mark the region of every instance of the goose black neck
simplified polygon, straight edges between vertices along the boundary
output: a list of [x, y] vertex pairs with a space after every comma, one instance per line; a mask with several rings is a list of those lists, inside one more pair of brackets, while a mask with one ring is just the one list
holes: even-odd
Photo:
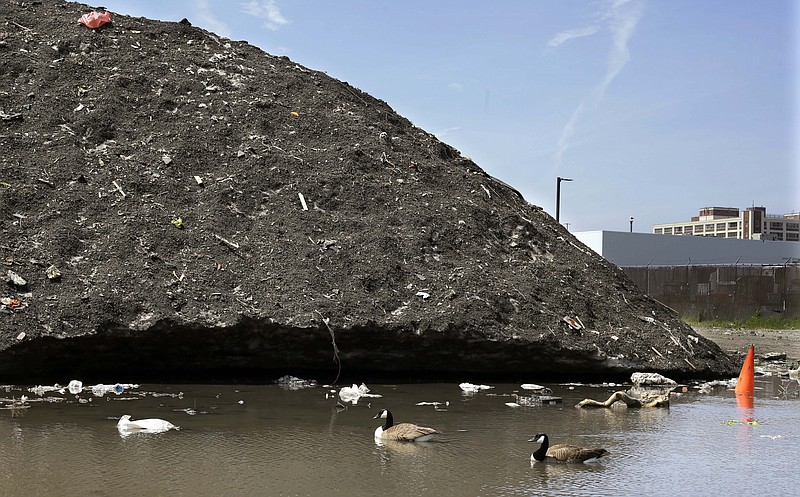
[[547, 435], [543, 435], [543, 440], [540, 446], [537, 450], [533, 452], [532, 456], [538, 461], [544, 461], [547, 451], [549, 447], [549, 441]]
[[392, 426], [393, 426], [393, 418], [391, 412], [388, 410], [386, 410], [386, 420], [383, 426], [384, 431], [388, 429]]

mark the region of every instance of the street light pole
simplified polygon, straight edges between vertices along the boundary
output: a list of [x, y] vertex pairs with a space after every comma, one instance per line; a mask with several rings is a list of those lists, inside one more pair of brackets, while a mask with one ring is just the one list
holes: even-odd
[[556, 204], [556, 221], [559, 222], [560, 220], [560, 185], [562, 181], [573, 181], [572, 179], [568, 178], [557, 177], [557, 181]]
[[630, 219], [630, 231], [632, 234], [633, 230], [633, 227], [634, 217], [631, 216]]

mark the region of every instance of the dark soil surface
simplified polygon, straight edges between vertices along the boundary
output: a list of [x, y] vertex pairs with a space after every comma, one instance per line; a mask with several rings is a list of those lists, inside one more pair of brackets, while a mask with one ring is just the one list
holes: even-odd
[[[0, 375], [65, 375], [147, 370], [159, 374], [213, 376], [221, 371], [306, 368], [376, 371], [526, 373], [565, 377], [651, 369], [675, 376], [729, 376], [739, 368], [717, 345], [697, 335], [671, 311], [645, 295], [618, 269], [578, 242], [543, 210], [526, 202], [515, 189], [487, 175], [478, 165], [396, 113], [385, 103], [325, 74], [191, 26], [114, 15], [111, 24], [92, 31], [76, 22], [87, 6], [51, 0], [39, 2], [3, 1], [0, 11], [0, 278]], [[576, 331], [563, 320], [566, 315], [584, 326]]]

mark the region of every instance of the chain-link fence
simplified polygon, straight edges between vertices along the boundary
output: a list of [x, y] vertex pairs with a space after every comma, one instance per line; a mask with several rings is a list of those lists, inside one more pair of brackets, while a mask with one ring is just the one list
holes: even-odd
[[747, 266], [743, 265], [643, 267], [639, 266], [622, 267], [623, 271], [647, 294], [678, 311], [683, 316], [706, 319], [746, 319], [760, 310], [763, 314], [782, 313], [787, 316], [800, 317], [800, 264], [789, 264], [778, 266]]

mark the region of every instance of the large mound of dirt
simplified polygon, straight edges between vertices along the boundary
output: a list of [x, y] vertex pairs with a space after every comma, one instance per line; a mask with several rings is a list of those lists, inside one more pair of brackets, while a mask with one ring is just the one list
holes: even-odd
[[681, 322], [674, 313], [641, 293], [618, 269], [581, 244], [540, 208], [529, 204], [512, 188], [488, 175], [469, 159], [394, 112], [387, 104], [325, 74], [189, 25], [114, 15], [111, 24], [92, 31], [76, 22], [87, 6], [50, 0], [41, 2], [3, 2], [0, 25], [0, 270], [6, 281], [0, 291], [0, 375], [34, 376], [125, 372], [214, 377], [222, 372], [339, 368], [349, 371], [529, 373], [562, 377], [650, 370], [677, 376], [728, 376], [737, 370], [729, 356]]

